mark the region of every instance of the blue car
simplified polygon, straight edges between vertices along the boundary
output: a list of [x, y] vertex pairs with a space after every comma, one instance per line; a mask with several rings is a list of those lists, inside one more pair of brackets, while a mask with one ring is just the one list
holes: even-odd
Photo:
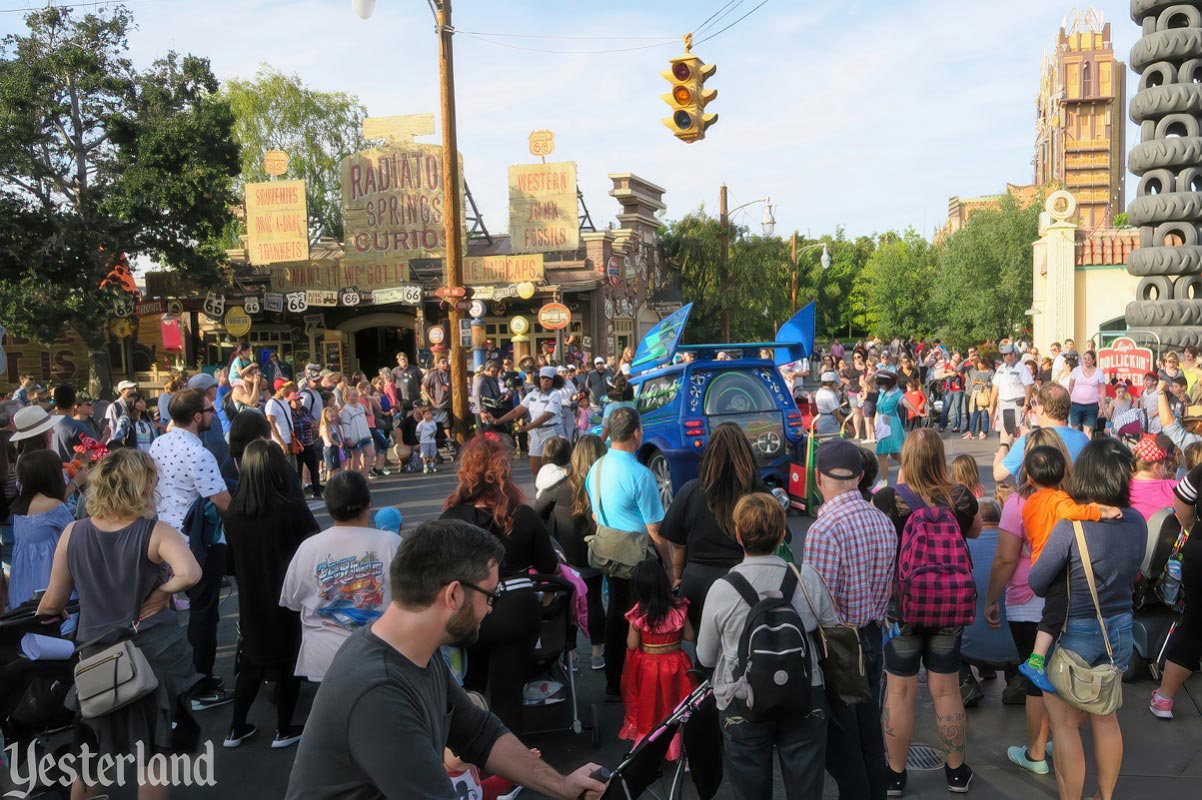
[[[781, 328], [775, 342], [716, 345], [680, 345], [680, 339], [691, 308], [691, 303], [663, 320], [643, 338], [632, 362], [630, 379], [643, 426], [643, 443], [637, 457], [654, 473], [666, 508], [681, 485], [698, 476], [700, 458], [713, 428], [731, 421], [743, 428], [755, 452], [762, 476], [769, 487], [787, 488], [789, 466], [803, 450], [806, 435], [801, 414], [777, 366], [809, 356], [813, 343], [814, 304], [807, 306]], [[674, 362], [678, 351], [690, 352], [694, 360]], [[774, 361], [759, 356], [762, 349], [773, 349]], [[720, 352], [741, 357], [718, 361]]]

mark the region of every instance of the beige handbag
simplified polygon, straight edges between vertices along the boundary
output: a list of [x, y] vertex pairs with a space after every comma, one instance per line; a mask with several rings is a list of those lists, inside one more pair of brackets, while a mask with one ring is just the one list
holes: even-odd
[[1082, 524], [1075, 521], [1074, 528], [1080, 556], [1110, 663], [1095, 667], [1091, 666], [1076, 653], [1063, 647], [1058, 642], [1047, 668], [1048, 678], [1056, 688], [1059, 698], [1075, 708], [1097, 716], [1114, 714], [1122, 704], [1122, 671], [1116, 666], [1105, 622], [1101, 614], [1092, 565]]
[[97, 719], [131, 704], [155, 691], [158, 686], [158, 680], [146, 657], [131, 639], [126, 639], [80, 661], [75, 668], [75, 685], [83, 719]]
[[646, 532], [638, 533], [612, 528], [604, 524], [601, 476], [605, 460], [603, 456], [597, 467], [596, 493], [597, 503], [597, 524], [595, 534], [585, 537], [588, 549], [588, 561], [590, 566], [613, 578], [622, 579], [629, 579], [634, 566], [647, 558], [651, 547], [650, 537]]

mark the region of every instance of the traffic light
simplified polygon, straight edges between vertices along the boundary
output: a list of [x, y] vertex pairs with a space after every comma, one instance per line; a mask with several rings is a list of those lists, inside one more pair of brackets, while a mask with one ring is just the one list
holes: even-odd
[[717, 114], [705, 112], [705, 108], [717, 95], [717, 90], [704, 88], [705, 81], [716, 74], [716, 65], [704, 63], [696, 56], [688, 52], [684, 55], [670, 59], [670, 68], [660, 74], [672, 84], [671, 92], [660, 96], [672, 108], [672, 116], [661, 120], [680, 140], [690, 143], [705, 138], [705, 131], [719, 119]]

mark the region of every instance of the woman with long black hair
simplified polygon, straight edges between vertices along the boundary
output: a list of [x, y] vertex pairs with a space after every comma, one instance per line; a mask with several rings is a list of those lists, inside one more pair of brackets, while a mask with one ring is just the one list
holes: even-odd
[[749, 494], [768, 491], [761, 478], [755, 455], [745, 434], [737, 424], [727, 422], [716, 427], [702, 456], [698, 478], [686, 483], [676, 495], [661, 525], [661, 535], [673, 544], [673, 557], [676, 574], [681, 575], [681, 594], [689, 600], [688, 616], [695, 630], [699, 626], [705, 598], [712, 584], [743, 560], [744, 551], [734, 535], [733, 512], [738, 500]]
[[276, 681], [277, 729], [271, 747], [285, 748], [300, 740], [301, 728], [291, 723], [299, 694], [299, 679], [293, 675], [301, 639], [301, 626], [298, 613], [280, 605], [280, 595], [289, 564], [303, 540], [321, 530], [308, 506], [291, 495], [288, 460], [274, 441], [258, 439], [247, 444], [241, 458], [241, 470], [237, 489], [223, 517], [226, 535], [237, 570], [241, 662], [235, 687], [232, 725], [223, 746], [238, 747], [258, 731], [246, 718], [263, 681]]

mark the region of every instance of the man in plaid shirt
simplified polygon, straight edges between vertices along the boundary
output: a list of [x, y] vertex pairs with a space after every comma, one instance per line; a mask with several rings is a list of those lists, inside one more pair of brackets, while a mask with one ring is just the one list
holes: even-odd
[[841, 622], [858, 627], [873, 697], [868, 701], [850, 706], [831, 700], [826, 761], [826, 768], [837, 781], [840, 797], [878, 800], [886, 795], [885, 750], [881, 726], [882, 622], [887, 614], [898, 541], [892, 521], [863, 497], [858, 486], [863, 470], [862, 450], [847, 439], [834, 439], [822, 444], [817, 453], [817, 488], [825, 500], [807, 533], [804, 546], [804, 561], [818, 570], [827, 584]]

